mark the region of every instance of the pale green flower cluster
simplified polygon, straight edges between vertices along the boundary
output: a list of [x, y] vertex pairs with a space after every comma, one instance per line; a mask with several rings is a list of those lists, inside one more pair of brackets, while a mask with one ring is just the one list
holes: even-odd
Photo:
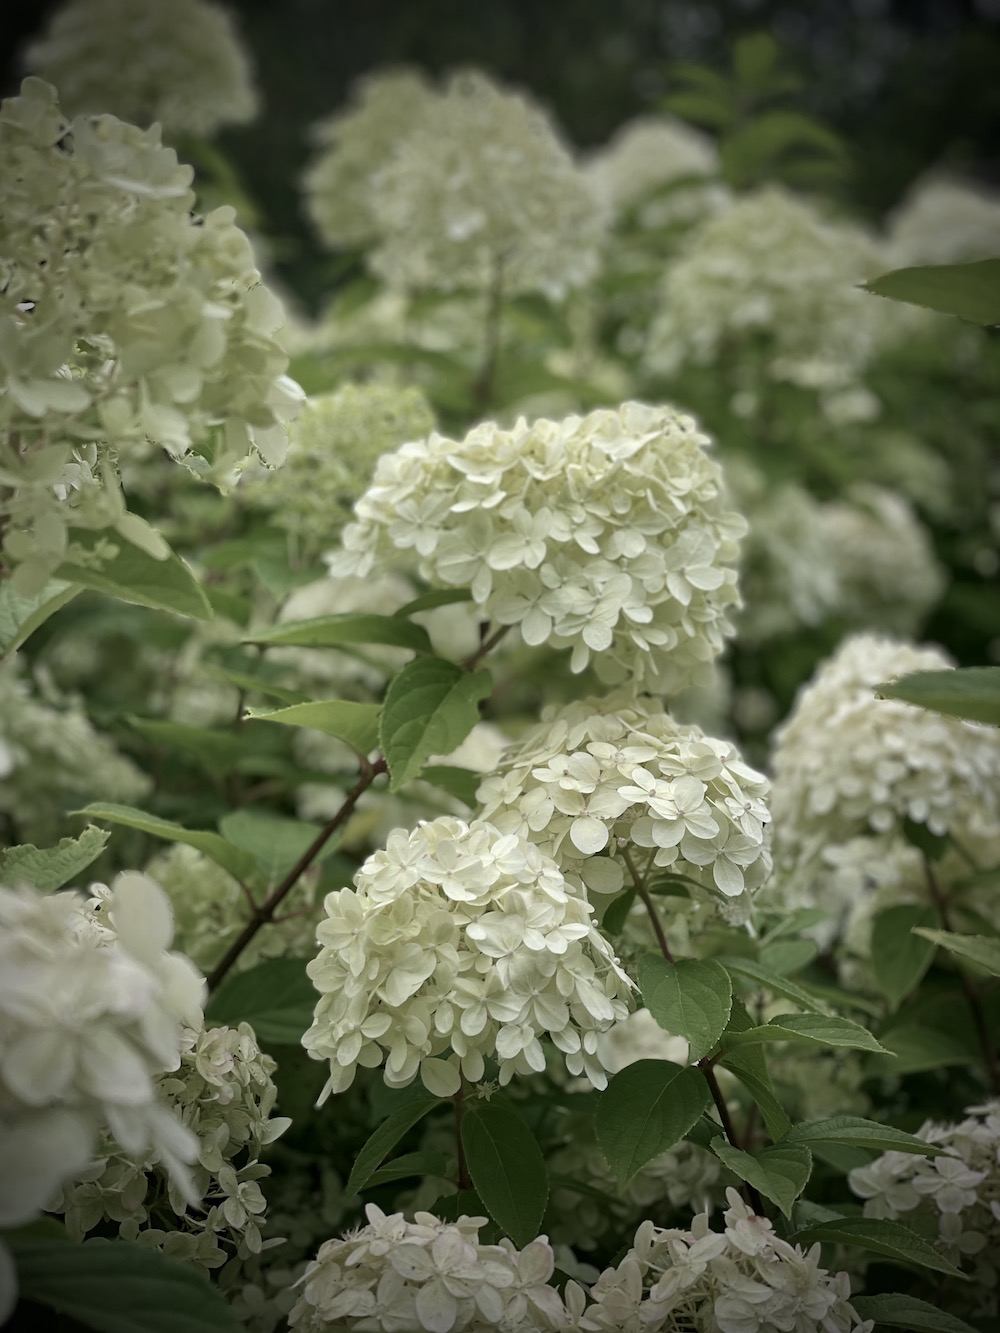
[[852, 382], [899, 322], [890, 305], [859, 290], [858, 285], [887, 267], [874, 239], [853, 224], [826, 218], [815, 206], [771, 185], [743, 197], [687, 234], [677, 258], [668, 266], [663, 281], [660, 312], [650, 326], [646, 363], [652, 373], [673, 374], [686, 364], [711, 364], [734, 351], [757, 358], [764, 375], [819, 390]]
[[673, 408], [626, 403], [616, 410], [604, 409], [558, 421], [520, 419], [510, 431], [485, 421], [459, 442], [436, 434], [380, 458], [372, 484], [356, 504], [357, 521], [344, 528], [343, 550], [328, 558], [332, 573], [366, 577], [414, 556], [420, 576], [434, 588], [469, 587], [483, 618], [518, 628], [525, 644], [572, 648], [571, 669], [580, 673], [591, 661], [603, 681], [674, 691], [689, 683], [720, 653], [731, 628], [727, 613], [738, 605], [735, 565], [746, 521], [724, 507], [721, 470], [708, 454], [710, 440]]
[[[105, 1220], [118, 1222], [119, 1235], [209, 1269], [219, 1268], [233, 1255], [242, 1260], [280, 1242], [277, 1238], [263, 1242], [259, 1231], [265, 1220], [266, 1201], [258, 1183], [271, 1169], [259, 1162], [260, 1153], [288, 1127], [289, 1119], [271, 1116], [277, 1093], [272, 1077], [276, 1062], [260, 1051], [253, 1029], [245, 1022], [237, 1027], [190, 1028], [185, 1033], [180, 1068], [156, 1079], [156, 1099], [197, 1142], [197, 1155], [191, 1174], [196, 1208], [171, 1182], [155, 1149], [136, 1154], [126, 1152], [107, 1135], [90, 1165], [67, 1185], [53, 1211], [64, 1214], [69, 1233], [78, 1240]], [[173, 1213], [177, 1226], [159, 1226]]]
[[169, 906], [159, 887], [140, 873], [123, 872], [103, 894], [113, 926], [105, 926], [92, 914], [82, 896], [72, 891], [43, 896], [30, 887], [0, 890], [0, 1226], [15, 1226], [28, 1222], [45, 1208], [62, 1185], [85, 1168], [103, 1132], [127, 1155], [154, 1152], [177, 1192], [193, 1204], [198, 1198], [188, 1166], [197, 1159], [197, 1136], [162, 1103], [157, 1078], [180, 1068], [185, 1030], [202, 1024], [203, 981], [188, 959], [169, 950], [173, 933]]
[[952, 1285], [947, 1308], [951, 1313], [984, 1317], [1000, 1314], [1000, 1101], [993, 1100], [985, 1104], [966, 1108], [966, 1118], [957, 1124], [924, 1123], [917, 1136], [945, 1151], [939, 1156], [927, 1157], [897, 1152], [884, 1153], [866, 1166], [853, 1168], [847, 1177], [853, 1193], [864, 1200], [865, 1217], [899, 1220], [916, 1230], [926, 1220], [936, 1232], [935, 1246], [947, 1260], [965, 1270], [972, 1282]]
[[22, 673], [17, 658], [0, 663], [0, 820], [7, 825], [7, 839], [44, 845], [59, 838], [64, 811], [82, 803], [101, 800], [131, 804], [140, 803], [150, 789], [150, 779], [116, 748], [112, 740], [95, 729], [78, 701], [44, 688], [44, 677], [35, 689]]
[[251, 121], [258, 110], [249, 56], [237, 33], [228, 10], [208, 0], [174, 0], [168, 5], [155, 0], [70, 0], [54, 13], [44, 34], [26, 49], [26, 67], [58, 88], [62, 105], [70, 115], [108, 113], [145, 128], [157, 121], [170, 139], [183, 135], [209, 136], [223, 125]]
[[279, 303], [260, 282], [247, 238], [224, 207], [201, 219], [192, 215], [191, 171], [160, 143], [159, 129], [143, 131], [110, 116], [64, 120], [53, 87], [30, 78], [0, 110], [0, 174], [4, 181], [3, 215], [5, 250], [0, 266], [0, 436], [8, 443], [0, 473], [5, 556], [17, 591], [32, 596], [66, 557], [90, 558], [71, 536], [72, 529], [107, 530], [161, 559], [168, 552], [160, 534], [126, 508], [117, 473], [119, 454], [150, 441], [203, 477], [225, 485], [254, 448], [270, 464], [281, 462], [287, 441], [283, 421], [295, 413], [301, 391], [284, 374], [288, 358], [273, 335], [283, 318]]
[[249, 471], [242, 480], [239, 495], [269, 510], [276, 525], [289, 531], [302, 552], [313, 552], [330, 544], [351, 513], [354, 503], [369, 485], [378, 457], [408, 441], [426, 436], [436, 425], [435, 415], [419, 388], [368, 384], [346, 385], [337, 390], [309, 398], [289, 431], [289, 449], [282, 468], [276, 472]]
[[997, 257], [1000, 253], [1000, 194], [936, 174], [929, 174], [918, 179], [888, 219], [887, 244], [891, 267], [961, 263]]

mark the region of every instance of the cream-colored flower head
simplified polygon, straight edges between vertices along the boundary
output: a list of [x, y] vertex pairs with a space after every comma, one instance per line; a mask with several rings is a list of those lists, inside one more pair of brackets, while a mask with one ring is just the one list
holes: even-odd
[[373, 270], [392, 285], [408, 288], [499, 290], [506, 296], [538, 291], [556, 300], [595, 277], [605, 225], [601, 208], [545, 113], [526, 97], [502, 90], [480, 72], [462, 71], [451, 78], [443, 94], [425, 101], [390, 159], [372, 180], [371, 205], [377, 224], [377, 243], [370, 260]]
[[891, 267], [969, 262], [996, 257], [1000, 251], [1000, 193], [930, 172], [916, 181], [887, 220], [887, 244]]
[[117, 474], [118, 459], [134, 443], [152, 442], [198, 474], [224, 485], [254, 448], [270, 465], [280, 462], [287, 442], [283, 421], [295, 412], [301, 392], [284, 374], [289, 359], [273, 336], [283, 317], [279, 303], [261, 283], [246, 236], [235, 224], [232, 208], [219, 208], [203, 219], [192, 216], [191, 170], [160, 144], [159, 128], [142, 131], [110, 116], [64, 120], [54, 88], [32, 77], [0, 110], [0, 176], [3, 180], [4, 249], [0, 303], [0, 435], [10, 443], [0, 470], [5, 561], [16, 566], [15, 587], [33, 595], [70, 551], [71, 529], [109, 530], [160, 558], [166, 553], [162, 538], [138, 516], [127, 513]]
[[332, 248], [365, 245], [379, 234], [379, 223], [372, 197], [372, 184], [376, 173], [385, 167], [428, 103], [438, 96], [420, 70], [401, 67], [381, 70], [364, 77], [353, 86], [350, 105], [314, 125], [311, 136], [319, 151], [303, 177], [308, 212], [321, 239]]
[[650, 701], [620, 695], [579, 701], [553, 713], [502, 755], [496, 773], [481, 784], [478, 793], [484, 818], [533, 841], [558, 861], [564, 872], [596, 892], [616, 892], [632, 879], [624, 870], [629, 858], [638, 871], [678, 873], [736, 920], [748, 917], [750, 896], [770, 872], [766, 779], [744, 763], [734, 745], [705, 736], [698, 727], [680, 725]]
[[895, 326], [891, 305], [860, 290], [857, 285], [885, 270], [886, 262], [873, 238], [855, 225], [826, 218], [815, 206], [773, 185], [745, 196], [688, 234], [677, 257], [668, 267], [663, 280], [661, 310], [650, 328], [645, 358], [650, 372], [672, 374], [688, 363], [710, 365], [720, 357], [723, 346], [763, 357], [763, 370], [769, 377], [819, 389], [834, 388], [853, 381]]
[[167, 952], [173, 935], [170, 908], [160, 888], [142, 874], [122, 872], [103, 895], [110, 924], [98, 923], [79, 894], [66, 892], [44, 896], [29, 888], [0, 890], [0, 1225], [16, 1226], [39, 1214], [59, 1187], [87, 1164], [102, 1129], [127, 1153], [140, 1153], [151, 1144], [182, 1191], [193, 1199], [186, 1163], [195, 1161], [197, 1140], [158, 1100], [155, 1076], [180, 1067], [183, 1026], [200, 1028], [203, 980], [183, 955]]
[[695, 679], [720, 652], [731, 629], [727, 613], [739, 603], [734, 568], [746, 522], [723, 505], [721, 470], [708, 453], [710, 442], [691, 419], [670, 408], [627, 403], [617, 410], [604, 409], [559, 421], [520, 419], [510, 431], [486, 421], [458, 442], [436, 434], [380, 458], [372, 484], [356, 505], [357, 520], [343, 531], [343, 550], [327, 557], [332, 573], [365, 576], [415, 557], [419, 574], [434, 588], [469, 588], [483, 618], [518, 627], [526, 644], [572, 648], [572, 671], [581, 672], [592, 660], [601, 678], [674, 692]]
[[591, 905], [567, 883], [557, 864], [533, 844], [486, 823], [443, 816], [408, 832], [396, 830], [385, 848], [368, 858], [355, 878], [355, 888], [332, 892], [325, 901], [326, 918], [316, 930], [321, 952], [306, 969], [321, 995], [303, 1045], [312, 1057], [331, 1062], [324, 1095], [348, 1088], [358, 1067], [383, 1068], [386, 1084], [405, 1087], [419, 1074], [426, 1088], [441, 1097], [458, 1091], [462, 1076], [475, 1083], [483, 1079], [486, 1058], [497, 1057], [500, 1082], [546, 1068], [541, 1039], [549, 1038], [563, 1054], [568, 1070], [603, 1088], [607, 1080], [598, 1052], [598, 1034], [626, 1015], [631, 984], [593, 922]]
[[55, 12], [44, 34], [27, 48], [26, 65], [32, 72], [58, 87], [63, 107], [69, 115], [109, 113], [144, 128], [158, 122], [169, 139], [183, 135], [210, 136], [224, 125], [251, 121], [259, 109], [249, 56], [226, 8], [204, 0], [84, 0], [70, 0]]

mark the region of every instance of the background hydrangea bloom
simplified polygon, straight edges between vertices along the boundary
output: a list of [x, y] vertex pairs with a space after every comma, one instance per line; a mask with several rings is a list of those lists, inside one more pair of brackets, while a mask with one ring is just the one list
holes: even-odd
[[372, 484], [356, 505], [357, 520], [343, 531], [343, 552], [328, 557], [332, 572], [365, 576], [399, 563], [412, 551], [420, 575], [433, 587], [469, 587], [482, 615], [503, 625], [517, 625], [526, 644], [572, 647], [572, 670], [581, 671], [592, 659], [602, 680], [627, 680], [669, 691], [684, 687], [720, 652], [731, 627], [726, 614], [739, 603], [734, 566], [746, 522], [723, 506], [721, 470], [707, 452], [710, 442], [691, 419], [670, 408], [630, 403], [558, 421], [518, 421], [510, 431], [486, 421], [458, 442], [436, 434], [381, 457]]
[[1000, 247], [1000, 194], [931, 173], [918, 179], [888, 218], [887, 245], [892, 266], [930, 265], [969, 262], [995, 257]]

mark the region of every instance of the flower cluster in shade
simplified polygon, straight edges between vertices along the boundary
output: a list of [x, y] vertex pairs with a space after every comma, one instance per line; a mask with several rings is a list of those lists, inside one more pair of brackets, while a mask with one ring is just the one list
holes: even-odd
[[570, 1074], [584, 1075], [599, 1089], [607, 1082], [598, 1047], [598, 1034], [626, 1015], [632, 985], [594, 923], [591, 905], [567, 883], [557, 864], [533, 844], [484, 822], [442, 816], [411, 831], [395, 830], [385, 847], [368, 858], [355, 877], [355, 888], [331, 892], [325, 900], [326, 916], [317, 929], [320, 952], [306, 969], [321, 997], [302, 1043], [313, 1058], [331, 1062], [323, 1096], [349, 1088], [359, 1067], [383, 1068], [387, 1085], [405, 1087], [418, 1075], [431, 1093], [446, 1097], [458, 1091], [462, 1077], [476, 1083], [484, 1077], [487, 1059], [497, 1059], [501, 1084], [546, 1068], [543, 1040], [550, 1040], [563, 1056]]
[[273, 522], [291, 534], [302, 552], [313, 554], [329, 546], [351, 513], [355, 501], [369, 485], [378, 457], [409, 440], [425, 437], [437, 425], [434, 414], [423, 393], [418, 388], [376, 384], [346, 385], [334, 391], [309, 397], [289, 430], [289, 449], [281, 469], [273, 471], [256, 470], [243, 476], [239, 496], [269, 511]]
[[4, 253], [0, 269], [0, 435], [8, 442], [0, 473], [5, 563], [15, 566], [14, 591], [32, 596], [67, 555], [86, 560], [92, 553], [71, 536], [72, 530], [108, 531], [162, 559], [168, 552], [160, 534], [126, 507], [117, 469], [122, 455], [152, 443], [199, 475], [224, 485], [254, 449], [270, 464], [280, 463], [286, 444], [284, 421], [295, 413], [301, 391], [284, 373], [289, 360], [273, 334], [284, 318], [278, 301], [260, 281], [248, 241], [226, 206], [201, 219], [193, 216], [192, 174], [161, 141], [158, 127], [145, 131], [111, 117], [64, 119], [54, 88], [33, 77], [0, 109], [0, 174], [4, 181]]
[[965, 1271], [972, 1281], [950, 1284], [947, 1309], [952, 1313], [996, 1317], [1000, 1309], [1000, 1102], [966, 1108], [965, 1119], [953, 1124], [925, 1122], [917, 1136], [943, 1150], [940, 1156], [929, 1157], [887, 1151], [868, 1164], [851, 1170], [847, 1179], [854, 1194], [864, 1200], [864, 1216], [901, 1221], [917, 1231], [923, 1221], [929, 1222], [935, 1245], [945, 1258]]
[[56, 86], [68, 114], [111, 114], [145, 128], [158, 121], [167, 137], [211, 135], [223, 125], [248, 122], [258, 111], [249, 56], [235, 28], [229, 10], [207, 0], [172, 0], [169, 6], [154, 0], [69, 0], [54, 12], [45, 32], [27, 47], [25, 62], [30, 71]]
[[366, 1207], [367, 1224], [342, 1238], [325, 1241], [301, 1282], [301, 1297], [289, 1316], [290, 1327], [305, 1330], [404, 1330], [408, 1333], [484, 1333], [488, 1330], [548, 1330], [567, 1326], [563, 1303], [552, 1281], [556, 1258], [544, 1235], [519, 1250], [506, 1238], [495, 1245], [481, 1244], [479, 1234], [487, 1218], [462, 1216], [454, 1222], [446, 1222], [419, 1210], [411, 1223], [400, 1213], [387, 1215], [371, 1202]]
[[892, 267], [972, 262], [996, 257], [1000, 249], [1000, 194], [959, 180], [936, 174], [929, 174], [918, 179], [889, 217], [887, 229], [887, 248]]
[[645, 356], [650, 372], [671, 375], [687, 364], [712, 364], [734, 352], [750, 356], [765, 376], [821, 390], [853, 382], [901, 321], [889, 302], [878, 301], [857, 286], [886, 269], [875, 240], [855, 225], [827, 218], [815, 206], [777, 187], [769, 186], [745, 196], [689, 232], [663, 277], [660, 311], [651, 325]]
[[[280, 1241], [260, 1239], [267, 1205], [258, 1183], [270, 1170], [258, 1160], [264, 1147], [280, 1136], [290, 1121], [271, 1115], [277, 1093], [272, 1077], [276, 1063], [259, 1049], [253, 1029], [245, 1023], [238, 1027], [186, 1028], [179, 1069], [156, 1079], [156, 1098], [197, 1141], [197, 1156], [191, 1174], [198, 1209], [171, 1183], [154, 1148], [131, 1155], [106, 1135], [89, 1165], [70, 1182], [50, 1210], [64, 1215], [69, 1234], [77, 1240], [105, 1221], [116, 1222], [121, 1236], [209, 1269], [221, 1267], [233, 1253], [240, 1260]], [[178, 1218], [174, 1228], [162, 1229], [157, 1220], [168, 1209]]]
[[495, 771], [477, 790], [483, 816], [504, 830], [532, 840], [559, 863], [565, 873], [594, 892], [618, 892], [635, 872], [645, 875], [652, 867], [680, 876], [717, 902], [731, 920], [746, 920], [751, 896], [770, 872], [768, 779], [745, 764], [734, 744], [706, 736], [697, 726], [678, 724], [652, 701], [617, 693], [603, 699], [584, 699], [550, 714], [504, 753]]
[[198, 1139], [163, 1103], [158, 1093], [158, 1077], [180, 1069], [185, 1030], [201, 1027], [203, 980], [186, 957], [168, 952], [173, 931], [168, 902], [157, 885], [136, 872], [122, 872], [106, 896], [114, 926], [101, 925], [75, 891], [43, 896], [32, 888], [0, 888], [0, 1196], [0, 1225], [19, 1225], [38, 1215], [62, 1184], [87, 1166], [103, 1132], [127, 1155], [154, 1151], [175, 1186], [193, 1204], [197, 1199], [188, 1165], [196, 1160]]
[[6, 824], [7, 841], [33, 842], [41, 846], [58, 838], [64, 810], [90, 800], [135, 803], [146, 797], [150, 784], [148, 777], [116, 749], [113, 740], [93, 727], [80, 700], [59, 694], [42, 675], [35, 684], [24, 675], [18, 658], [10, 658], [0, 666], [0, 823]]
[[648, 1220], [640, 1224], [629, 1252], [615, 1267], [605, 1270], [588, 1293], [592, 1304], [586, 1306], [583, 1290], [570, 1282], [564, 1297], [581, 1333], [619, 1333], [628, 1328], [656, 1333], [771, 1333], [775, 1330], [793, 1330], [797, 1333], [871, 1333], [875, 1324], [860, 1319], [850, 1302], [850, 1282], [846, 1272], [832, 1274], [820, 1266], [820, 1244], [807, 1251], [778, 1237], [768, 1219], [752, 1214], [733, 1189], [728, 1190], [723, 1232], [710, 1230], [708, 1213], [696, 1214], [689, 1229], [661, 1229]]
[[707, 452], [710, 442], [691, 419], [670, 408], [630, 403], [558, 421], [521, 419], [509, 431], [486, 421], [458, 442], [436, 433], [381, 457], [372, 484], [356, 505], [357, 521], [344, 528], [342, 551], [327, 557], [332, 572], [365, 576], [412, 558], [421, 577], [434, 588], [469, 588], [483, 619], [519, 627], [524, 643], [572, 649], [571, 668], [579, 673], [592, 661], [601, 679], [673, 691], [683, 687], [720, 653], [731, 628], [727, 613], [739, 604], [734, 568], [746, 522], [723, 505], [720, 468]]

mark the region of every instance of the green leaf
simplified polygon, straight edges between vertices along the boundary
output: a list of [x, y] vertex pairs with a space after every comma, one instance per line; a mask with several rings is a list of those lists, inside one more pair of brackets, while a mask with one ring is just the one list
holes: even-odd
[[207, 663], [201, 668], [206, 678], [222, 681], [248, 693], [255, 692], [289, 705], [310, 702], [309, 696], [297, 690], [287, 688], [261, 676], [248, 672], [243, 672], [220, 667], [212, 663]]
[[[274, 814], [268, 811], [245, 808], [223, 816], [219, 822], [219, 830], [226, 840], [254, 858], [260, 876], [267, 885], [272, 886], [280, 881], [299, 860], [321, 831], [319, 825]], [[332, 855], [337, 850], [338, 840], [335, 836], [329, 838], [314, 859], [317, 864]]]
[[31, 597], [22, 597], [13, 590], [10, 579], [0, 581], [0, 656], [5, 656], [13, 652], [25, 642], [35, 630], [53, 614], [83, 590], [79, 585], [67, 583], [60, 580], [50, 580], [38, 595]]
[[713, 1138], [710, 1149], [738, 1176], [746, 1181], [762, 1195], [775, 1203], [786, 1217], [791, 1217], [791, 1210], [795, 1200], [806, 1186], [812, 1170], [812, 1155], [806, 1146], [782, 1144], [768, 1147], [753, 1155], [735, 1148], [721, 1136]]
[[391, 1151], [410, 1129], [437, 1106], [441, 1104], [439, 1100], [428, 1095], [409, 1102], [390, 1114], [373, 1132], [362, 1147], [351, 1170], [345, 1189], [347, 1195], [357, 1194], [362, 1190]]
[[359, 756], [365, 757], [378, 747], [380, 705], [338, 700], [323, 700], [272, 710], [247, 710], [247, 719], [271, 722], [289, 726], [310, 728], [335, 737], [350, 746]]
[[674, 964], [656, 954], [647, 953], [638, 962], [638, 980], [645, 1004], [658, 1024], [668, 1032], [687, 1039], [690, 1047], [689, 1060], [693, 1064], [715, 1048], [729, 1020], [732, 1004], [732, 985], [726, 969], [712, 960], [682, 960]]
[[115, 803], [94, 803], [71, 813], [138, 830], [165, 841], [181, 843], [194, 847], [227, 870], [237, 879], [244, 881], [252, 877], [255, 870], [255, 860], [247, 853], [234, 846], [218, 834], [207, 830], [192, 830], [132, 807]]
[[428, 634], [422, 627], [396, 615], [389, 616], [360, 613], [344, 613], [301, 621], [284, 623], [253, 632], [244, 638], [243, 642], [271, 646], [277, 645], [322, 648], [356, 644], [378, 644], [406, 648], [418, 653], [433, 652]]
[[[778, 1139], [785, 1135], [790, 1127], [790, 1121], [775, 1095], [763, 1051], [760, 1047], [749, 1047], [745, 1049], [732, 1049], [722, 1052], [721, 1063], [734, 1074], [749, 1092], [760, 1109], [771, 1138]], [[727, 1033], [747, 1031], [754, 1026], [742, 1004], [735, 997]]]
[[543, 1156], [532, 1132], [514, 1109], [505, 1103], [490, 1100], [467, 1107], [461, 1122], [461, 1140], [472, 1182], [488, 1213], [518, 1247], [524, 1247], [537, 1236], [548, 1197], [548, 1184]]
[[796, 1041], [821, 1046], [855, 1049], [883, 1055], [890, 1054], [867, 1029], [849, 1020], [823, 1014], [783, 1014], [772, 1019], [766, 1024], [753, 1027], [738, 1033], [727, 1034], [725, 1042], [728, 1046], [742, 1046], [781, 1041]]
[[829, 1013], [827, 1005], [818, 999], [802, 986], [786, 978], [776, 971], [754, 960], [733, 956], [721, 956], [717, 960], [730, 973], [756, 983], [757, 985], [792, 1001], [805, 1010], [816, 1013]]
[[863, 285], [867, 290], [877, 295], [957, 316], [967, 321], [986, 326], [1000, 324], [1000, 258], [991, 258], [969, 263], [903, 268], [890, 272]]
[[600, 921], [601, 928], [604, 933], [613, 936], [619, 934], [624, 927], [625, 922], [636, 899], [636, 893], [635, 889], [629, 889], [617, 896], [609, 902]]
[[871, 939], [871, 956], [875, 980], [879, 990], [894, 1009], [919, 984], [934, 956], [936, 946], [911, 933], [914, 927], [927, 925], [936, 919], [936, 914], [931, 907], [904, 904], [888, 908], [877, 914], [873, 923]]
[[490, 694], [493, 679], [487, 670], [468, 672], [453, 663], [436, 658], [419, 658], [408, 665], [389, 682], [379, 724], [381, 744], [390, 772], [390, 790], [394, 792], [418, 775], [427, 759], [433, 755], [447, 755], [457, 747], [479, 720], [478, 703]]
[[483, 774], [457, 766], [445, 765], [427, 765], [421, 771], [421, 780], [440, 788], [471, 809], [476, 807], [478, 803], [476, 794], [479, 786], [483, 780]]
[[901, 1024], [881, 1034], [882, 1043], [896, 1058], [891, 1061], [876, 1059], [871, 1062], [872, 1067], [897, 1076], [955, 1065], [975, 1063], [981, 1055], [974, 1044], [965, 1045], [952, 1034], [922, 1025]]
[[915, 933], [934, 944], [996, 976], [1000, 976], [1000, 938], [978, 935], [964, 935], [946, 931], [918, 928]]
[[783, 976], [794, 974], [809, 964], [818, 953], [818, 947], [814, 941], [805, 939], [778, 939], [762, 945], [759, 955], [761, 965]]
[[245, 742], [239, 733], [232, 730], [192, 726], [172, 721], [129, 716], [126, 721], [133, 730], [155, 745], [191, 758], [212, 778], [221, 781], [233, 771], [246, 749]]
[[454, 1167], [442, 1153], [430, 1151], [408, 1153], [395, 1159], [373, 1172], [366, 1182], [367, 1187], [371, 1188], [398, 1180], [416, 1177], [428, 1177], [432, 1176], [449, 1179], [449, 1169]]
[[878, 1152], [897, 1151], [927, 1156], [939, 1155], [941, 1150], [910, 1134], [860, 1117], [840, 1116], [829, 1119], [795, 1125], [783, 1136], [782, 1143], [796, 1143], [808, 1145], [825, 1143], [866, 1148]]
[[236, 1026], [241, 1022], [250, 1023], [261, 1045], [297, 1045], [311, 1024], [318, 995], [307, 975], [305, 959], [274, 958], [243, 971], [229, 974], [210, 998], [205, 1012], [206, 1020], [214, 1024]]
[[101, 854], [111, 834], [89, 824], [77, 838], [65, 837], [54, 847], [40, 849], [30, 844], [18, 845], [0, 851], [0, 880], [7, 884], [26, 883], [43, 892], [50, 892], [62, 887], [93, 862]]
[[851, 1303], [860, 1319], [873, 1321], [879, 1326], [902, 1328], [911, 1333], [978, 1333], [973, 1327], [962, 1320], [921, 1299], [902, 1293], [867, 1296], [851, 1296]]
[[[93, 568], [68, 562], [59, 567], [55, 577], [131, 603], [203, 620], [211, 620], [212, 612], [208, 600], [193, 573], [179, 557], [172, 553], [164, 560], [157, 560], [129, 543], [123, 541], [117, 555]], [[93, 547], [98, 539], [91, 534], [74, 533], [74, 541], [82, 545]]]
[[595, 1124], [599, 1146], [623, 1188], [647, 1161], [668, 1149], [686, 1135], [710, 1103], [711, 1094], [701, 1071], [660, 1060], [640, 1060], [628, 1066], [612, 1077], [607, 1088], [599, 1098]]
[[453, 590], [435, 590], [427, 592], [401, 607], [394, 613], [394, 617], [404, 617], [443, 606], [464, 603], [472, 601], [472, 593], [466, 589], [455, 589]]
[[727, 128], [732, 122], [733, 112], [728, 98], [720, 97], [711, 92], [681, 91], [666, 96], [663, 100], [664, 109], [684, 119], [700, 125], [705, 125], [718, 130]]
[[841, 1219], [812, 1226], [790, 1237], [792, 1243], [808, 1247], [817, 1242], [855, 1246], [909, 1266], [925, 1267], [955, 1277], [964, 1277], [960, 1270], [946, 1260], [922, 1237], [901, 1223], [882, 1219], [858, 1217]]
[[169, 1257], [149, 1248], [121, 1240], [90, 1239], [77, 1246], [60, 1240], [19, 1238], [16, 1234], [8, 1238], [14, 1256], [21, 1297], [55, 1311], [101, 1333], [238, 1333], [241, 1325], [219, 1291], [198, 1267]]

